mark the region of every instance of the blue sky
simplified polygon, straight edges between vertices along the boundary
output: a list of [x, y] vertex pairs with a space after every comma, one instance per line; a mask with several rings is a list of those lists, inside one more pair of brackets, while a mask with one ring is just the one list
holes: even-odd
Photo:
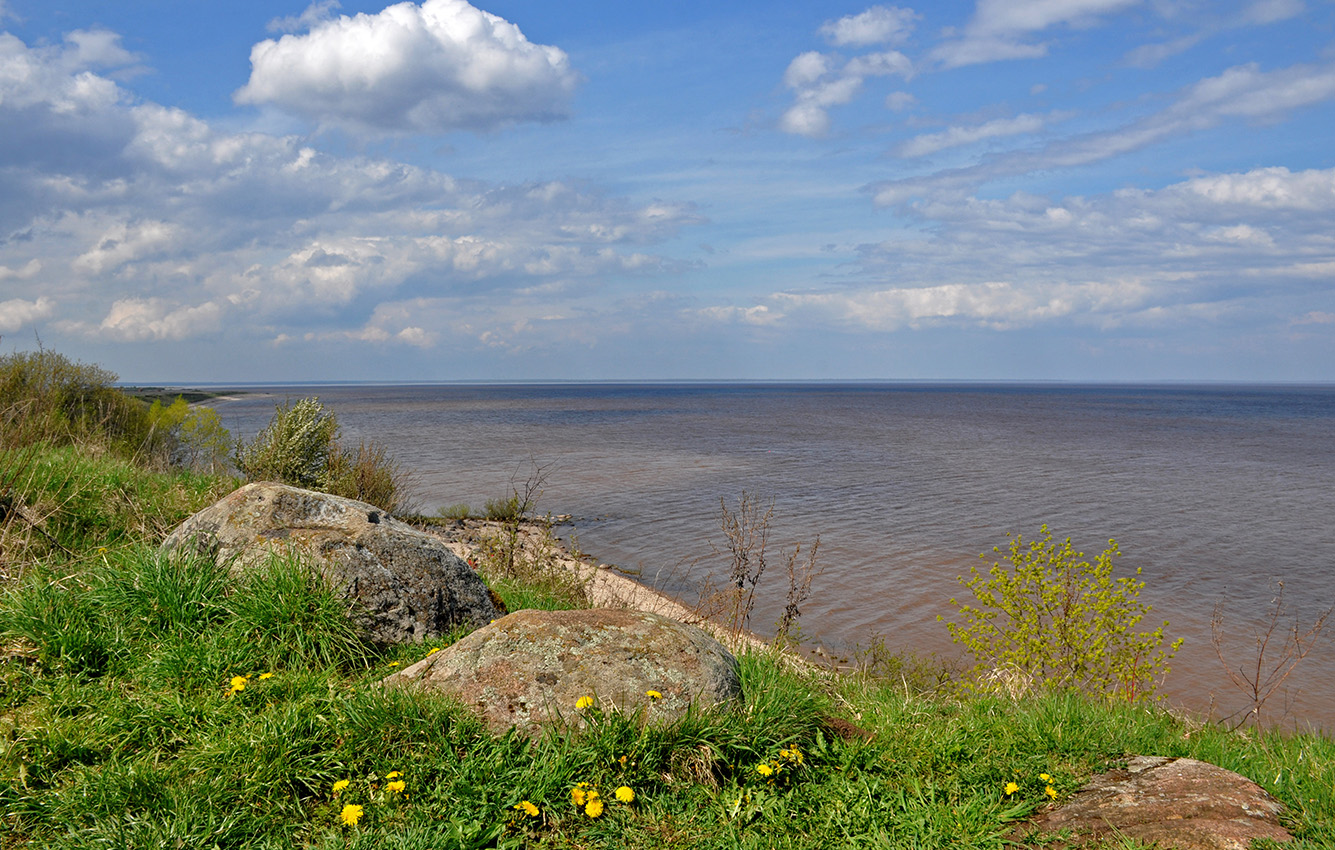
[[27, 350], [40, 343], [138, 382], [601, 379], [961, 379], [1335, 381], [1335, 4], [1327, 0], [988, 0], [923, 4], [499, 2], [341, 3], [0, 0], [0, 349]]

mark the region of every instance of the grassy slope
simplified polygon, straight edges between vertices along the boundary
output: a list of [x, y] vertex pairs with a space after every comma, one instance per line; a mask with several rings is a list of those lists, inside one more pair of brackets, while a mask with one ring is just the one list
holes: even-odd
[[[114, 460], [63, 450], [44, 453], [27, 495], [61, 546], [20, 539], [14, 522], [5, 530], [6, 553], [23, 552], [28, 567], [0, 596], [0, 847], [307, 847], [408, 848], [524, 846], [565, 847], [998, 847], [1023, 816], [1048, 802], [1046, 772], [1059, 799], [1124, 753], [1146, 753], [1203, 758], [1251, 777], [1284, 802], [1301, 847], [1335, 847], [1335, 742], [1320, 736], [1233, 734], [1144, 707], [1102, 704], [1068, 694], [1025, 700], [920, 695], [896, 683], [796, 674], [766, 655], [743, 657], [745, 708], [697, 715], [667, 729], [639, 729], [629, 717], [603, 716], [586, 735], [496, 739], [450, 701], [383, 692], [373, 682], [445, 642], [384, 652], [365, 645], [347, 626], [336, 600], [294, 564], [282, 561], [231, 594], [225, 576], [207, 563], [158, 558], [153, 547], [162, 532], [230, 485], [219, 478], [150, 475]], [[823, 732], [828, 715], [845, 717], [872, 733], [870, 740], [842, 741]], [[570, 790], [582, 781], [598, 791], [605, 810], [596, 818], [572, 803]], [[511, 602], [560, 606], [563, 600], [510, 585]], [[349, 804], [363, 807], [355, 827], [340, 820]], [[629, 804], [614, 799], [621, 785], [636, 792]]]

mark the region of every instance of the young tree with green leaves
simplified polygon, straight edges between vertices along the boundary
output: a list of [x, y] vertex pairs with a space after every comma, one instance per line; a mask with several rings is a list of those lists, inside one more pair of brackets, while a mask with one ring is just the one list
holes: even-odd
[[963, 644], [977, 661], [974, 671], [981, 681], [1008, 681], [1013, 689], [1032, 686], [1076, 690], [1134, 700], [1149, 698], [1169, 669], [1167, 662], [1183, 642], [1179, 639], [1164, 649], [1165, 622], [1150, 632], [1136, 629], [1152, 608], [1138, 599], [1144, 585], [1137, 567], [1134, 576], [1113, 577], [1114, 560], [1121, 554], [1114, 540], [1091, 564], [1073, 547], [1069, 538], [1057, 543], [1045, 524], [1037, 538], [1026, 543], [1019, 534], [1011, 536], [1005, 564], [996, 561], [986, 571], [971, 566], [970, 578], [959, 582], [973, 593], [977, 604], [957, 604], [964, 621], [946, 623], [954, 642]]

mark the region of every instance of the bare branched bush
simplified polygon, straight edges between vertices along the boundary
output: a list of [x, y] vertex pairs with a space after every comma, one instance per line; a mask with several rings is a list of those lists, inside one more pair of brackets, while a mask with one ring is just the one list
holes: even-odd
[[818, 535], [810, 548], [805, 560], [801, 559], [802, 546], [799, 542], [787, 557], [786, 568], [788, 587], [785, 599], [785, 607], [776, 627], [776, 642], [783, 644], [797, 641], [799, 619], [801, 615], [800, 606], [810, 598], [813, 583], [824, 570], [824, 564], [818, 564], [817, 557], [820, 540]]
[[531, 519], [544, 489], [551, 465], [540, 465], [535, 459], [529, 458], [530, 471], [522, 483], [518, 480], [519, 469], [512, 475], [510, 483], [511, 495], [501, 500], [487, 500], [485, 515], [487, 519], [501, 523], [500, 554], [508, 561], [504, 566], [506, 573], [513, 573], [520, 553], [520, 529], [522, 524]]
[[1284, 597], [1284, 582], [1277, 581], [1268, 616], [1253, 634], [1254, 654], [1243, 663], [1236, 665], [1226, 658], [1223, 602], [1216, 604], [1211, 621], [1212, 645], [1230, 680], [1246, 696], [1246, 705], [1221, 719], [1221, 724], [1236, 729], [1248, 723], [1261, 726], [1264, 706], [1275, 694], [1284, 690], [1290, 677], [1298, 666], [1319, 643], [1328, 619], [1335, 610], [1335, 606], [1328, 608], [1308, 624], [1304, 626], [1295, 615], [1290, 621]]
[[562, 547], [553, 535], [550, 514], [536, 517], [537, 506], [552, 467], [529, 458], [529, 473], [521, 483], [518, 469], [510, 480], [511, 495], [501, 500], [488, 500], [486, 518], [491, 528], [480, 539], [478, 570], [488, 582], [501, 581], [524, 586], [571, 607], [589, 607], [589, 584], [593, 577], [567, 568], [561, 561]]
[[497, 524], [480, 536], [475, 567], [489, 584], [506, 583], [559, 600], [570, 607], [582, 608], [590, 606], [589, 587], [592, 576], [569, 569], [561, 563], [561, 546], [553, 536], [549, 524], [537, 521], [522, 521], [517, 525]]
[[[768, 552], [774, 516], [774, 499], [765, 500], [743, 490], [736, 510], [730, 509], [725, 499], [720, 496], [720, 527], [724, 540], [721, 546], [711, 542], [710, 546], [713, 556], [723, 558], [726, 564], [726, 578], [721, 581], [709, 574], [702, 581], [694, 613], [701, 619], [720, 623], [735, 634], [739, 634], [747, 628], [755, 606], [757, 588], [769, 565]], [[775, 643], [781, 646], [799, 642], [800, 607], [811, 597], [813, 583], [823, 570], [817, 559], [819, 540], [818, 536], [803, 558], [803, 545], [798, 542], [786, 556], [784, 565], [788, 583], [784, 609], [776, 625]]]
[[719, 607], [726, 626], [738, 634], [746, 628], [754, 608], [756, 588], [767, 567], [767, 547], [774, 510], [773, 498], [767, 502], [743, 490], [736, 511], [730, 510], [725, 499], [720, 497], [720, 524], [724, 539], [723, 547], [710, 543], [715, 555], [726, 557], [728, 563], [727, 588], [717, 588], [706, 582], [711, 607]]

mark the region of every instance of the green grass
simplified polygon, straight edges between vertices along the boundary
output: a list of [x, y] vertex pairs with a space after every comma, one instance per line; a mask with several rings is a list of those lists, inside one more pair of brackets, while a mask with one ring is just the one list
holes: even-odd
[[[587, 732], [529, 738], [491, 735], [468, 711], [447, 699], [383, 690], [378, 680], [458, 637], [384, 650], [370, 646], [348, 623], [340, 599], [301, 563], [277, 558], [249, 580], [236, 580], [205, 560], [157, 554], [158, 519], [178, 516], [213, 486], [202, 479], [155, 478], [54, 453], [65, 472], [48, 477], [61, 492], [127, 492], [129, 506], [110, 510], [65, 497], [66, 509], [84, 518], [104, 516], [101, 531], [70, 533], [74, 557], [52, 550], [24, 562], [0, 597], [0, 848], [465, 848], [476, 847], [617, 848], [1002, 847], [1047, 800], [1045, 773], [1060, 799], [1129, 753], [1196, 757], [1245, 774], [1283, 801], [1300, 849], [1335, 846], [1335, 742], [1323, 735], [1228, 731], [1149, 707], [1057, 693], [1020, 700], [910, 688], [901, 664], [893, 677], [840, 677], [796, 670], [774, 653], [741, 657], [745, 702], [735, 709], [696, 712], [668, 726], [643, 727], [633, 715], [597, 715]], [[525, 566], [497, 582], [510, 607], [567, 605], [569, 598], [524, 585]], [[570, 798], [580, 782], [597, 791], [606, 809], [595, 819]], [[842, 740], [828, 732], [831, 715], [869, 731], [868, 739]], [[352, 828], [340, 818], [349, 803], [365, 812]], [[614, 799], [621, 785], [635, 790], [633, 803]], [[540, 812], [536, 818], [515, 807], [527, 799]]]
[[0, 450], [1, 487], [23, 510], [22, 516], [12, 516], [0, 526], [0, 575], [15, 563], [93, 558], [102, 550], [164, 537], [187, 517], [236, 488], [235, 479], [180, 470], [165, 473], [151, 471], [115, 454], [93, 454], [77, 446], [54, 447], [38, 445], [19, 450]]

